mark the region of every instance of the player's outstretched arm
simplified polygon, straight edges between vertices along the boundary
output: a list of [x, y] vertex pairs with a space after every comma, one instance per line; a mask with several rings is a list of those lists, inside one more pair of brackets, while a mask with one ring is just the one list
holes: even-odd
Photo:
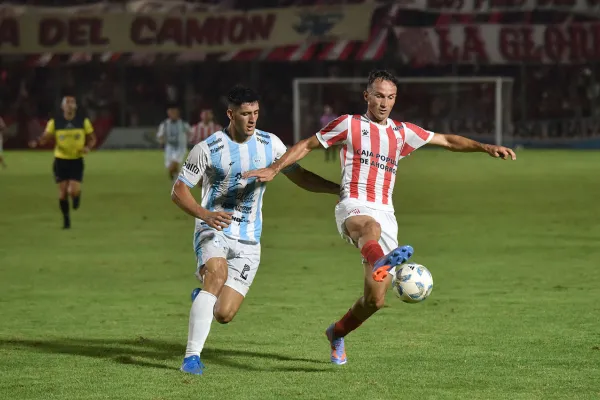
[[311, 136], [311, 137], [300, 141], [288, 150], [284, 154], [280, 159], [275, 162], [269, 167], [246, 172], [244, 178], [256, 177], [258, 182], [266, 182], [270, 181], [283, 169], [295, 163], [306, 156], [313, 150], [321, 146], [321, 145], [316, 136]]
[[436, 145], [455, 152], [484, 152], [495, 158], [508, 159], [516, 160], [516, 155], [512, 149], [502, 146], [484, 144], [459, 135], [435, 133], [433, 137], [428, 143], [432, 145]]
[[177, 180], [172, 189], [171, 198], [176, 205], [188, 214], [205, 222], [211, 227], [218, 230], [221, 230], [228, 227], [231, 222], [232, 213], [224, 212], [212, 212], [204, 208], [198, 204], [191, 193], [190, 189], [182, 180]]
[[291, 180], [295, 184], [301, 188], [311, 192], [322, 193], [339, 194], [340, 190], [340, 185], [330, 181], [299, 166], [289, 171], [283, 171], [287, 178]]

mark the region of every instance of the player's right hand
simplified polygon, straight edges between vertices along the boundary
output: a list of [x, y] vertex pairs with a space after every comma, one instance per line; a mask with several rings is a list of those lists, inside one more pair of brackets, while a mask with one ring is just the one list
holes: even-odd
[[268, 167], [266, 168], [258, 169], [249, 171], [244, 173], [243, 177], [247, 179], [250, 178], [255, 177], [258, 182], [268, 182], [274, 179], [277, 173], [273, 168]]
[[206, 217], [202, 218], [204, 222], [214, 229], [221, 230], [226, 228], [231, 224], [232, 218], [233, 213], [221, 211], [215, 212], [209, 212]]
[[38, 146], [38, 142], [35, 140], [31, 140], [28, 142], [28, 146], [31, 148], [36, 148]]

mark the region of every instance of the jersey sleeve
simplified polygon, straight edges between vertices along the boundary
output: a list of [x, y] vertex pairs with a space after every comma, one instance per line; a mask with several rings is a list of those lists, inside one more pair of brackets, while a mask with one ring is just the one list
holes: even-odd
[[434, 132], [426, 130], [414, 124], [404, 122], [406, 123], [402, 123], [404, 127], [404, 143], [401, 152], [401, 156], [406, 156], [410, 154], [417, 149], [425, 145], [433, 138]]
[[[281, 158], [286, 152], [287, 148], [279, 138], [271, 133], [271, 137], [273, 145], [273, 162], [275, 162]], [[296, 163], [295, 163], [288, 166], [281, 171], [285, 174], [294, 170], [300, 166]]]
[[88, 118], [85, 118], [84, 121], [84, 131], [86, 135], [89, 135], [95, 131], [91, 122]]
[[160, 139], [164, 137], [165, 126], [164, 122], [159, 125], [159, 126], [157, 134], [157, 139]]
[[339, 144], [343, 144], [346, 142], [348, 134], [349, 115], [342, 115], [335, 119], [330, 122], [315, 135], [324, 148], [328, 148], [333, 145]]
[[50, 119], [47, 123], [45, 128], [45, 132], [46, 132], [53, 135], [55, 134], [55, 121], [54, 119]]
[[208, 163], [208, 158], [207, 153], [200, 143], [198, 144], [190, 151], [177, 179], [181, 181], [191, 188], [195, 187], [205, 173]]

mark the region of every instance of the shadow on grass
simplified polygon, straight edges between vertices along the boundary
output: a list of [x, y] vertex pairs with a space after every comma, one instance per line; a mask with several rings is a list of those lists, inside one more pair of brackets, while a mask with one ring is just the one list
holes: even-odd
[[[0, 348], [9, 348], [40, 352], [73, 355], [108, 359], [118, 363], [153, 368], [172, 370], [178, 370], [179, 366], [173, 367], [170, 361], [179, 360], [185, 352], [185, 348], [182, 344], [150, 339], [143, 337], [129, 340], [68, 338], [41, 340], [15, 339], [0, 339]], [[215, 364], [243, 370], [285, 372], [315, 372], [328, 371], [330, 368], [322, 368], [286, 365], [284, 364], [303, 362], [314, 364], [330, 364], [325, 361], [306, 358], [302, 358], [273, 353], [254, 351], [214, 348], [209, 347], [203, 351], [202, 360], [207, 364]], [[254, 365], [257, 359], [263, 359], [281, 362], [285, 365], [258, 367]]]

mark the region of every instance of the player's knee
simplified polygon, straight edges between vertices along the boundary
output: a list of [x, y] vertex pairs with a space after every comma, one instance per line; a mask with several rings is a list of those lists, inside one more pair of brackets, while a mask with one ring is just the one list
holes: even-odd
[[368, 222], [362, 227], [361, 232], [361, 236], [380, 237], [381, 235], [381, 226], [377, 221], [373, 220]]
[[214, 316], [217, 321], [221, 324], [227, 324], [232, 321], [235, 316], [235, 311], [231, 310], [218, 310], [218, 311], [214, 313]]

